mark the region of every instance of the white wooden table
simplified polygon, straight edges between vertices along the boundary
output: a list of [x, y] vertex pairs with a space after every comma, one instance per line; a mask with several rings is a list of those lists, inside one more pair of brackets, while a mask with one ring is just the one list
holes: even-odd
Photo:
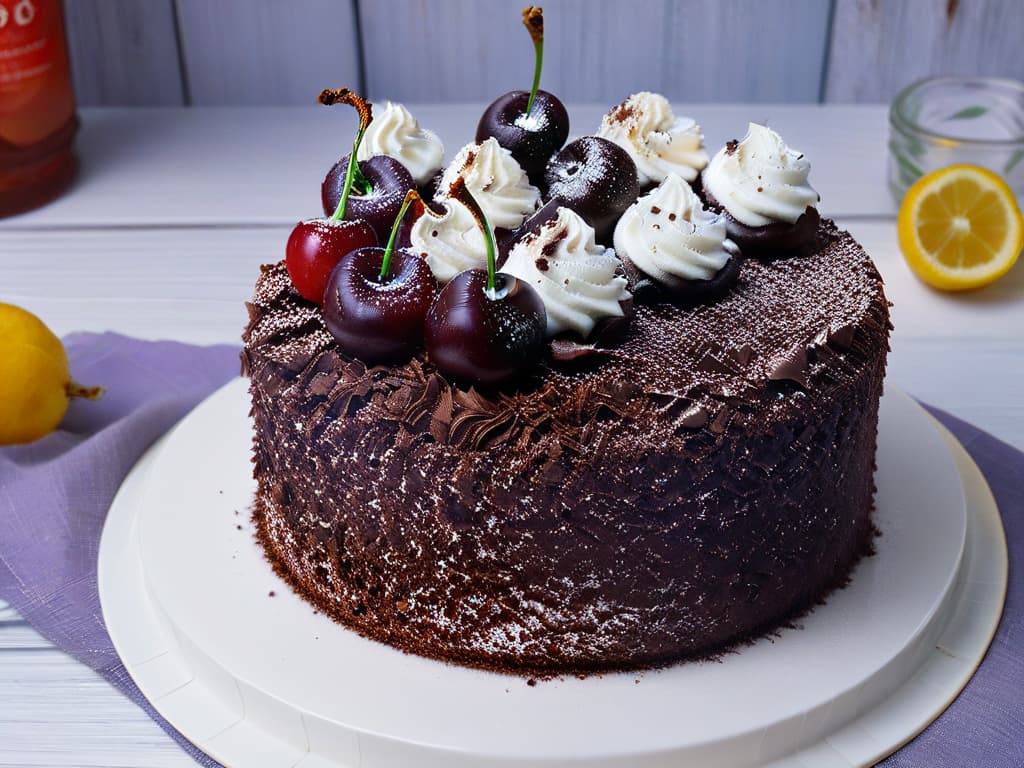
[[[71, 193], [46, 208], [0, 223], [0, 300], [19, 304], [39, 314], [60, 335], [77, 330], [113, 330], [151, 339], [168, 338], [198, 343], [237, 342], [245, 317], [242, 303], [250, 294], [259, 264], [278, 260], [291, 227], [298, 219], [319, 214], [319, 185], [329, 165], [349, 149], [355, 123], [350, 109], [273, 108], [85, 110], [79, 144], [83, 172]], [[885, 185], [886, 107], [877, 106], [690, 105], [685, 111], [701, 122], [711, 148], [744, 134], [748, 120], [767, 121], [813, 162], [811, 180], [822, 195], [822, 211], [850, 229], [873, 256], [886, 280], [895, 326], [888, 380], [919, 398], [956, 414], [1019, 448], [1024, 448], [1024, 264], [994, 286], [966, 296], [941, 295], [922, 286], [906, 268], [896, 244], [895, 209]], [[193, 764], [163, 732], [96, 674], [57, 651], [0, 602], [0, 766], [187, 766]], [[411, 106], [414, 115], [444, 138], [449, 159], [472, 136], [483, 105]], [[594, 131], [604, 109], [599, 106], [570, 107], [574, 136]]]

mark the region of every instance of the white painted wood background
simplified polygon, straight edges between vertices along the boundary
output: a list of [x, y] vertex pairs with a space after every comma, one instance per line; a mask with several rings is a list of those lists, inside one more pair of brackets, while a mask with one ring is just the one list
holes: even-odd
[[[349, 85], [373, 97], [419, 102], [489, 100], [506, 90], [529, 87], [534, 59], [528, 37], [518, 22], [523, 0], [64, 0], [76, 91], [81, 105], [154, 106], [178, 105], [307, 104], [323, 87]], [[637, 89], [657, 90], [679, 102], [885, 102], [911, 81], [933, 74], [986, 74], [1024, 79], [1024, 2], [1016, 0], [551, 0], [544, 3], [548, 34], [543, 86], [568, 102], [615, 103]]]

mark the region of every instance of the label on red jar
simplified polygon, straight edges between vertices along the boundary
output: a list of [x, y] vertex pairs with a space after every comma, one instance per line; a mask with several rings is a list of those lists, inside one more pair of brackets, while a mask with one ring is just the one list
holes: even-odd
[[0, 141], [24, 146], [41, 140], [70, 120], [74, 108], [60, 4], [59, 0], [0, 0]]

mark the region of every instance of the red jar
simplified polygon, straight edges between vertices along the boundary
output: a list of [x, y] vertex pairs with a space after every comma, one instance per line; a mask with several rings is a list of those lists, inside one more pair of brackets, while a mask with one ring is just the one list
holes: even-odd
[[77, 124], [60, 0], [0, 0], [0, 216], [12, 215], [42, 205], [59, 195], [72, 181], [77, 165], [72, 146]]

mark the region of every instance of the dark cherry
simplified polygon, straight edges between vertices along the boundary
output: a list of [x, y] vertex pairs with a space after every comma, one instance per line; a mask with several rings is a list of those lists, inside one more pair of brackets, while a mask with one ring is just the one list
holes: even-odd
[[425, 317], [437, 293], [437, 283], [428, 265], [419, 255], [405, 250], [396, 250], [392, 252], [387, 276], [380, 278], [386, 251], [382, 247], [370, 247], [352, 252], [343, 257], [331, 274], [324, 297], [323, 312], [326, 326], [346, 353], [367, 362], [399, 362], [409, 358], [422, 346]]
[[549, 159], [565, 142], [569, 133], [569, 119], [567, 111], [559, 99], [547, 91], [539, 90], [543, 59], [544, 35], [543, 13], [539, 7], [527, 6], [522, 13], [522, 20], [531, 37], [535, 50], [535, 68], [531, 91], [512, 91], [499, 97], [486, 109], [479, 122], [475, 142], [480, 143], [489, 137], [494, 136], [499, 144], [508, 150], [528, 175], [532, 185], [543, 188], [545, 168]]
[[532, 184], [540, 188], [544, 185], [545, 171], [549, 158], [563, 146], [569, 134], [569, 117], [566, 109], [559, 99], [547, 91], [538, 90], [529, 116], [526, 111], [530, 95], [527, 91], [517, 90], [504, 94], [490, 104], [481, 117], [476, 134], [477, 144], [493, 135], [501, 146], [509, 150], [514, 158], [527, 174]]
[[598, 241], [607, 245], [611, 243], [614, 226], [624, 211], [635, 202], [639, 194], [638, 176], [635, 162], [625, 150], [614, 142], [595, 136], [584, 136], [573, 141], [552, 157], [547, 166], [545, 177], [548, 200], [558, 200], [581, 216], [596, 232]]
[[461, 382], [478, 385], [491, 386], [512, 380], [525, 371], [533, 368], [543, 356], [546, 344], [546, 311], [540, 296], [532, 287], [515, 277], [504, 273], [495, 273], [495, 291], [487, 291], [488, 272], [480, 268], [459, 273], [442, 289], [426, 317], [425, 342], [429, 358], [442, 373]]
[[[383, 243], [387, 241], [391, 227], [397, 216], [407, 192], [417, 187], [408, 170], [397, 160], [388, 156], [380, 155], [358, 162], [358, 168], [363, 180], [368, 183], [368, 187], [360, 180], [354, 183], [348, 199], [344, 218], [366, 220], [377, 234], [378, 242]], [[335, 211], [342, 197], [349, 158], [348, 154], [331, 167], [322, 184], [322, 203], [325, 214], [329, 215]]]
[[372, 228], [365, 221], [349, 221], [318, 218], [299, 222], [290, 235], [286, 245], [286, 266], [293, 285], [302, 297], [317, 304], [322, 304], [328, 279], [335, 267], [348, 252], [377, 245], [378, 239]]

